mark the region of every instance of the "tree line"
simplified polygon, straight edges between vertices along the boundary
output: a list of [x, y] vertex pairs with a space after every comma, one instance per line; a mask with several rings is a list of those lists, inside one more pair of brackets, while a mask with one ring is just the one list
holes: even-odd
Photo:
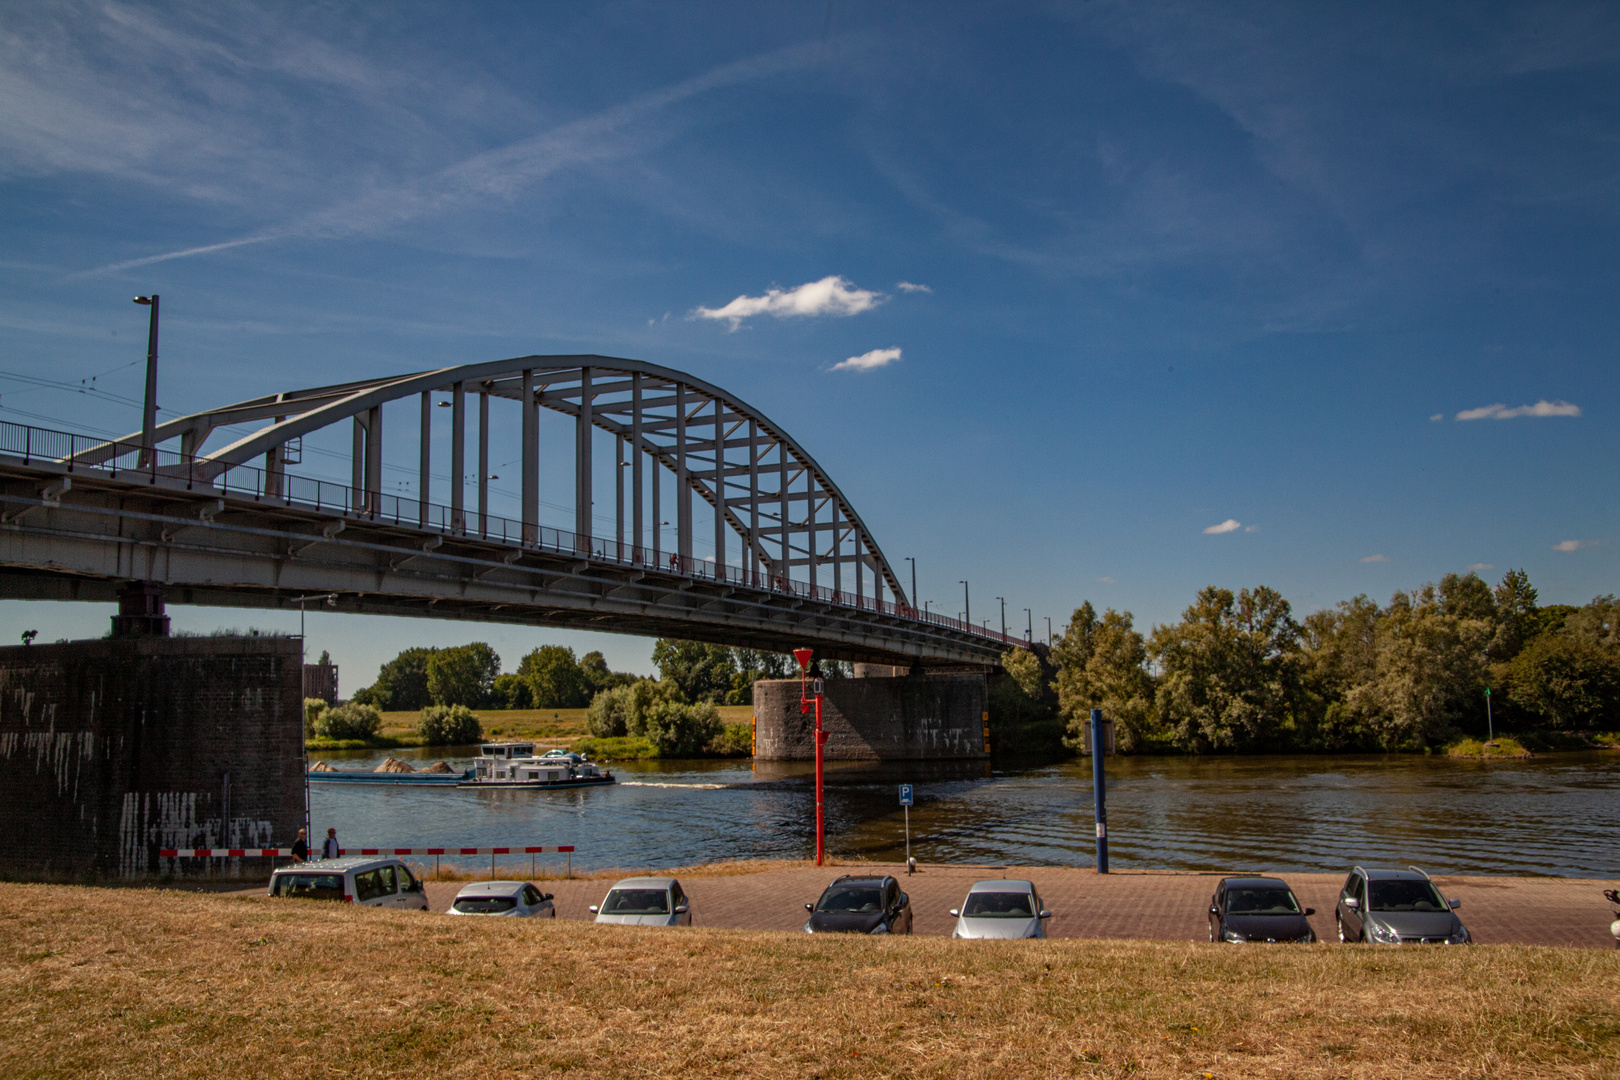
[[1050, 707], [1066, 723], [1070, 748], [1078, 746], [1091, 709], [1099, 708], [1114, 721], [1118, 748], [1127, 752], [1387, 751], [1432, 748], [1460, 735], [1487, 732], [1487, 689], [1497, 730], [1587, 732], [1615, 726], [1620, 713], [1620, 603], [1610, 594], [1581, 607], [1541, 604], [1526, 572], [1514, 569], [1493, 588], [1475, 573], [1452, 574], [1379, 605], [1364, 594], [1296, 620], [1287, 600], [1273, 588], [1204, 588], [1176, 623], [1137, 631], [1131, 612], [1082, 605], [1050, 649], [1011, 650], [1002, 662], [1026, 708]]

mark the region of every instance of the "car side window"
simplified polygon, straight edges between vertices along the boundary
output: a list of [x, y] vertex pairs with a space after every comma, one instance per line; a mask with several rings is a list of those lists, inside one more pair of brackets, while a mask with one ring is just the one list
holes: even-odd
[[391, 895], [397, 891], [397, 885], [395, 867], [390, 865], [381, 868], [377, 871], [379, 884], [379, 895]]
[[375, 898], [381, 894], [380, 876], [378, 871], [373, 870], [357, 874], [355, 878], [355, 892], [357, 901], [362, 903]]
[[542, 900], [537, 890], [532, 885], [525, 885], [523, 891], [523, 899], [526, 904], [530, 906], [538, 905]]
[[671, 887], [672, 909], [686, 903], [686, 898], [680, 886], [677, 882]]
[[411, 873], [409, 869], [400, 865], [397, 869], [399, 887], [401, 892], [411, 892], [416, 890], [418, 883]]
[[1356, 895], [1356, 885], [1358, 878], [1357, 874], [1352, 874], [1348, 876], [1344, 885], [1341, 891], [1341, 895], [1345, 897], [1351, 897]]
[[1366, 906], [1366, 880], [1358, 875], [1355, 879], [1352, 885], [1353, 892], [1364, 911]]
[[887, 892], [887, 905], [891, 910], [899, 906], [899, 887], [897, 882], [890, 881]]

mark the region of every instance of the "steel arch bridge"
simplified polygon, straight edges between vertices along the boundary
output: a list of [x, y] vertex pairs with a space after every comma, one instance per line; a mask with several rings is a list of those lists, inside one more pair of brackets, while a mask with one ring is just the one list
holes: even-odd
[[[158, 581], [179, 602], [282, 608], [304, 593], [335, 593], [339, 610], [584, 628], [682, 637], [777, 651], [808, 643], [828, 658], [945, 667], [987, 665], [1018, 640], [917, 609], [859, 513], [829, 476], [782, 426], [721, 388], [683, 372], [635, 360], [579, 355], [523, 357], [273, 394], [180, 417], [158, 426], [150, 449], [135, 434], [111, 441], [0, 423], [0, 596], [110, 600], [122, 581]], [[515, 517], [491, 513], [491, 445], [506, 431], [515, 405], [521, 473]], [[406, 497], [384, 490], [384, 407], [403, 444], [415, 443], [414, 491]], [[337, 439], [348, 449], [347, 483], [298, 475], [306, 444]], [[542, 481], [572, 468], [573, 529], [540, 524]], [[542, 457], [541, 418], [545, 411], [573, 418], [571, 462]], [[600, 463], [613, 471], [612, 536], [596, 536]], [[448, 441], [448, 477], [436, 471], [435, 442]], [[673, 516], [674, 542], [665, 549], [665, 515]], [[492, 405], [507, 412], [506, 424], [492, 422]], [[234, 441], [207, 449], [227, 428]]]

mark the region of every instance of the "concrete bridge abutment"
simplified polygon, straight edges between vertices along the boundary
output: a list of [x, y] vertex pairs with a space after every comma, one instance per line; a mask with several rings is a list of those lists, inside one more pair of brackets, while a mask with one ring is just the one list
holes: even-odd
[[[985, 734], [987, 691], [983, 674], [905, 674], [902, 668], [899, 674], [875, 674], [868, 665], [857, 665], [858, 678], [825, 680], [823, 723], [827, 736], [823, 758], [830, 761], [973, 760], [987, 757]], [[800, 680], [762, 680], [754, 684], [755, 759], [766, 761], [814, 760], [814, 712], [800, 712]]]

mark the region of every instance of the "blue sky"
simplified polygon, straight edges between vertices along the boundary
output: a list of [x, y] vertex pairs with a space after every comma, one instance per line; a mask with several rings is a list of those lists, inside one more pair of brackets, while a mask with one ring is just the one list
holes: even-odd
[[[1010, 623], [1063, 621], [1081, 600], [1133, 610], [1142, 626], [1174, 619], [1200, 585], [1275, 585], [1303, 613], [1364, 591], [1379, 600], [1453, 570], [1527, 568], [1546, 602], [1579, 602], [1616, 589], [1616, 243], [1620, 232], [1620, 14], [1612, 5], [918, 4], [277, 5], [60, 3], [6, 6], [0, 27], [0, 418], [97, 433], [137, 428], [145, 325], [131, 294], [163, 294], [162, 393], [167, 416], [275, 390], [535, 352], [596, 352], [664, 363], [720, 384], [785, 424], [849, 495], [893, 563], [916, 556], [921, 599], [954, 614], [967, 577], [977, 618], [1006, 596]], [[510, 664], [540, 642], [604, 649], [615, 666], [646, 671], [651, 642], [631, 638], [321, 615], [311, 626], [311, 649], [331, 648], [352, 691], [404, 645], [490, 639]], [[0, 602], [8, 624], [53, 638], [103, 633], [104, 607]], [[270, 613], [172, 608], [179, 627], [282, 626]], [[82, 393], [20, 381], [17, 375], [96, 386]], [[334, 459], [305, 470], [344, 475]]]

